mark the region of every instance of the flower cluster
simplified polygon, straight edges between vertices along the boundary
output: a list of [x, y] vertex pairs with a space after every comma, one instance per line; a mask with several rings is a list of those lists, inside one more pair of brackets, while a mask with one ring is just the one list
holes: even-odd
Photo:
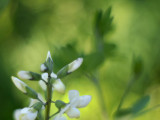
[[[80, 116], [80, 111], [77, 109], [87, 106], [91, 100], [91, 96], [87, 95], [81, 96], [79, 96], [79, 92], [75, 90], [70, 90], [69, 93], [69, 98], [70, 102], [66, 103], [60, 100], [52, 101], [52, 97], [53, 91], [56, 91], [60, 93], [65, 93], [65, 86], [61, 80], [61, 79], [74, 71], [80, 67], [83, 61], [83, 58], [79, 58], [68, 64], [61, 69], [55, 74], [53, 71], [53, 60], [52, 60], [50, 52], [48, 52], [46, 60], [40, 67], [42, 74], [37, 73], [29, 71], [19, 71], [18, 74], [19, 80], [18, 78], [13, 76], [11, 77], [13, 82], [18, 89], [25, 94], [30, 97], [31, 101], [29, 106], [24, 108], [15, 110], [14, 115], [14, 119], [17, 120], [34, 120], [37, 118], [40, 120], [44, 120], [42, 119], [48, 120], [53, 118], [53, 120], [64, 120], [68, 119], [62, 114], [66, 113], [68, 117], [73, 118], [79, 118]], [[38, 81], [39, 84], [41, 88], [45, 91], [46, 95], [45, 100], [44, 99], [40, 93], [38, 93], [27, 85], [27, 84], [20, 80], [20, 79], [34, 81]], [[50, 113], [51, 103], [54, 103], [57, 108], [58, 108], [58, 112], [57, 112], [50, 116]], [[44, 112], [45, 117], [43, 119], [43, 110], [45, 110], [45, 114]], [[39, 115], [40, 116], [42, 117], [40, 119]]]

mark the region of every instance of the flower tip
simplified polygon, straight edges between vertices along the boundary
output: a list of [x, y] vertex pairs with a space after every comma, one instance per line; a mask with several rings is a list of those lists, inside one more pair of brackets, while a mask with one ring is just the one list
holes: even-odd
[[49, 57], [52, 61], [52, 59], [50, 51], [48, 51], [46, 60], [46, 62], [48, 58], [49, 60]]

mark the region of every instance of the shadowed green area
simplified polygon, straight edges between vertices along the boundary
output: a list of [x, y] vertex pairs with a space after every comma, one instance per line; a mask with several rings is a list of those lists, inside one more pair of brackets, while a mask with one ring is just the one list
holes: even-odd
[[[80, 109], [81, 113], [79, 120], [86, 120], [90, 119], [95, 120], [110, 120], [115, 119], [128, 120], [132, 119], [139, 120], [158, 120], [160, 116], [159, 114], [160, 110], [159, 106], [160, 102], [160, 38], [159, 34], [160, 28], [160, 2], [157, 0], [101, 0], [67, 0], [55, 1], [47, 0], [0, 0], [0, 69], [1, 81], [0, 88], [1, 92], [0, 97], [0, 103], [1, 109], [0, 120], [9, 120], [13, 119], [13, 112], [15, 109], [22, 108], [28, 105], [29, 99], [14, 86], [10, 79], [12, 75], [16, 76], [16, 73], [20, 70], [26, 70], [40, 73], [40, 66], [45, 60], [47, 52], [50, 49], [54, 64], [53, 69], [56, 74], [61, 68], [79, 57], [83, 57], [84, 61], [82, 65], [79, 69], [62, 80], [66, 86], [66, 92], [63, 96], [55, 92], [53, 100], [59, 99], [68, 102], [68, 91], [74, 89], [79, 90], [81, 95], [92, 95], [92, 102], [85, 108]], [[43, 93], [37, 81], [23, 81], [25, 82], [36, 91]], [[52, 112], [56, 112], [57, 110], [53, 105]]]

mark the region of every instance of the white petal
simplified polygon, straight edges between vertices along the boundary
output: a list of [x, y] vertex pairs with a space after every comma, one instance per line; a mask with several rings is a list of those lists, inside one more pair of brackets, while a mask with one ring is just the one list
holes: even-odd
[[32, 77], [29, 72], [30, 71], [19, 71], [18, 73], [18, 77], [22, 79], [28, 80], [32, 79]]
[[79, 97], [79, 92], [76, 90], [70, 90], [69, 93], [69, 97], [70, 103], [74, 98]]
[[17, 120], [21, 120], [19, 118], [21, 110], [22, 109], [16, 109], [13, 114], [14, 119]]
[[87, 95], [83, 95], [85, 96], [80, 96], [78, 102], [77, 106], [75, 107], [79, 108], [86, 107], [89, 103], [91, 100], [91, 96]]
[[38, 99], [34, 99], [30, 98], [30, 102], [29, 107], [30, 107], [34, 104], [40, 101], [36, 100]]
[[53, 62], [50, 52], [51, 51], [48, 51], [46, 61], [48, 60], [49, 57]]
[[53, 120], [66, 120], [68, 119], [64, 116], [62, 116], [58, 114]]
[[43, 90], [46, 90], [47, 87], [45, 83], [43, 83], [45, 82], [41, 80], [40, 79], [39, 84]]
[[53, 88], [57, 91], [61, 93], [64, 93], [65, 91], [65, 86], [60, 79], [59, 79], [55, 80], [55, 82], [53, 84]]
[[41, 64], [40, 70], [43, 72], [48, 69], [47, 68], [45, 65], [46, 64]]
[[26, 88], [24, 87], [28, 86], [23, 82], [17, 78], [12, 76], [11, 78], [16, 87], [23, 92], [26, 93]]
[[68, 110], [67, 109], [66, 114], [71, 118], [79, 118], [80, 116], [80, 111], [76, 108], [72, 108]]
[[43, 80], [46, 80], [44, 81], [48, 82], [48, 73], [43, 73], [41, 76]]
[[52, 72], [51, 75], [52, 78], [57, 78], [57, 75], [56, 74]]
[[69, 73], [74, 71], [80, 67], [83, 61], [83, 58], [79, 58], [75, 60], [67, 66], [69, 66], [68, 73], [69, 71]]
[[36, 116], [37, 118], [37, 113], [39, 113], [32, 108], [26, 108], [28, 107], [24, 108], [21, 110], [20, 120], [35, 120]]

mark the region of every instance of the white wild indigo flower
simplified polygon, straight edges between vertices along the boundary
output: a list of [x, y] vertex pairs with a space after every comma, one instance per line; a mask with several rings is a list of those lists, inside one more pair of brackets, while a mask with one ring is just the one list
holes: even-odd
[[33, 78], [32, 77], [29, 71], [19, 71], [18, 73], [18, 77], [25, 80], [29, 80]]
[[28, 92], [26, 90], [26, 88], [27, 84], [26, 84], [17, 78], [13, 76], [11, 78], [14, 84], [18, 89], [24, 93]]
[[68, 73], [70, 73], [74, 71], [80, 67], [83, 61], [83, 58], [79, 58], [75, 60], [68, 65], [69, 69], [68, 67]]
[[[55, 80], [52, 85], [54, 90], [58, 91], [60, 93], [64, 93], [65, 91], [65, 86], [61, 80], [59, 79], [57, 79], [57, 75], [56, 74], [52, 72], [50, 76], [50, 77], [55, 79]], [[47, 87], [45, 82], [41, 80], [40, 79], [39, 84], [42, 88], [44, 90], [46, 90]], [[43, 73], [42, 75], [42, 79], [46, 81], [47, 83], [48, 81], [48, 75], [49, 77], [48, 73]]]
[[37, 112], [38, 113], [34, 108], [30, 108], [26, 107], [27, 108], [19, 109], [15, 110], [14, 113], [14, 119], [17, 120], [35, 120], [37, 116]]
[[69, 93], [69, 97], [70, 103], [68, 104], [63, 108], [61, 110], [58, 115], [53, 119], [56, 120], [61, 120], [62, 118], [62, 120], [66, 117], [62, 115], [64, 114], [65, 113], [71, 118], [79, 118], [80, 116], [80, 111], [76, 108], [82, 108], [87, 106], [91, 100], [91, 96], [87, 95], [81, 96], [79, 96], [79, 92], [76, 90], [70, 90]]

